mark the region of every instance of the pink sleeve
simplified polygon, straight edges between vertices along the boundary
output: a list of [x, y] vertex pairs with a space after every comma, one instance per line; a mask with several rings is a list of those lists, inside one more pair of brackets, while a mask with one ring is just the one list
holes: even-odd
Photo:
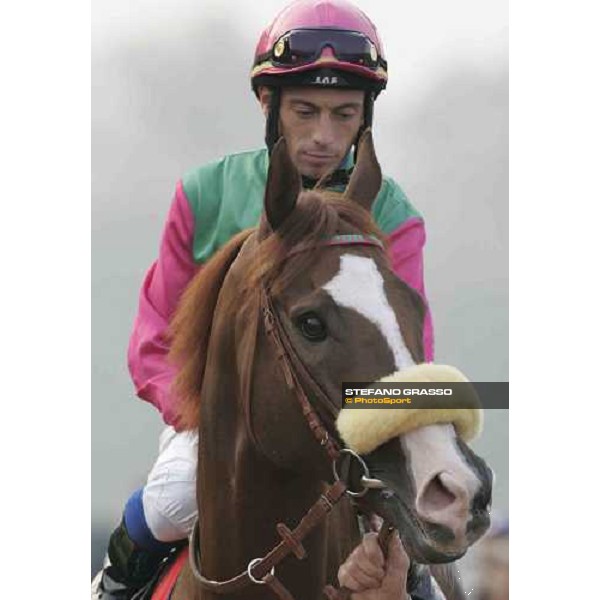
[[140, 294], [138, 311], [130, 339], [128, 351], [128, 365], [138, 396], [156, 406], [161, 413], [165, 422], [176, 427], [176, 418], [173, 399], [170, 390], [175, 368], [166, 360], [169, 349], [166, 340], [166, 331], [181, 294], [198, 269], [193, 257], [194, 217], [181, 183], [179, 181], [163, 232], [158, 259], [150, 268], [145, 277]]
[[423, 249], [426, 238], [423, 219], [412, 217], [406, 221], [391, 233], [389, 237], [389, 251], [393, 269], [397, 276], [418, 292], [426, 303], [426, 312], [424, 325], [423, 338], [425, 358], [427, 362], [433, 361], [434, 353], [434, 343], [432, 319], [425, 293], [423, 271]]

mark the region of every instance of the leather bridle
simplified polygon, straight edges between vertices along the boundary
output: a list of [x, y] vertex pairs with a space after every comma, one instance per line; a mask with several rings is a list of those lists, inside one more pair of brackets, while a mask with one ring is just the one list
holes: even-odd
[[317, 404], [321, 407], [322, 411], [332, 416], [335, 422], [335, 405], [305, 366], [295, 350], [281, 322], [270, 295], [264, 287], [260, 291], [261, 312], [266, 333], [273, 345], [279, 366], [288, 387], [294, 394], [311, 431], [320, 445], [324, 447], [330, 459], [334, 462], [339, 457], [340, 445], [331, 427], [331, 432], [324, 426], [321, 418], [309, 400], [304, 387], [308, 387]]
[[[290, 593], [276, 577], [275, 568], [287, 555], [294, 554], [299, 560], [307, 556], [302, 541], [327, 515], [345, 494], [356, 497], [364, 495], [369, 489], [385, 487], [381, 481], [371, 478], [367, 467], [360, 457], [350, 450], [343, 448], [333, 427], [327, 428], [306, 394], [305, 387], [309, 388], [311, 395], [324, 413], [335, 419], [336, 405], [326, 394], [299, 357], [281, 322], [268, 289], [262, 286], [260, 290], [260, 310], [267, 335], [274, 347], [278, 363], [288, 388], [294, 393], [309, 427], [317, 441], [325, 449], [332, 464], [335, 481], [306, 512], [295, 529], [291, 530], [283, 523], [279, 523], [276, 528], [281, 540], [272, 550], [263, 557], [250, 560], [245, 571], [228, 580], [222, 581], [209, 580], [201, 574], [198, 518], [194, 525], [189, 543], [190, 564], [193, 575], [203, 589], [219, 594], [234, 593], [249, 585], [266, 585], [282, 600], [294, 600]], [[349, 485], [338, 473], [337, 462], [345, 453], [355, 457], [363, 471], [361, 482], [362, 489], [357, 491], [349, 489]], [[359, 235], [337, 235], [319, 244], [329, 246], [352, 245], [370, 245], [384, 249], [382, 242], [375, 237]], [[327, 585], [324, 592], [330, 600], [349, 598], [347, 590], [339, 590]], [[386, 540], [392, 530], [384, 525], [379, 541], [386, 547]], [[256, 445], [256, 439], [250, 419], [247, 419], [249, 432]], [[289, 256], [315, 247], [314, 246], [294, 250]]]

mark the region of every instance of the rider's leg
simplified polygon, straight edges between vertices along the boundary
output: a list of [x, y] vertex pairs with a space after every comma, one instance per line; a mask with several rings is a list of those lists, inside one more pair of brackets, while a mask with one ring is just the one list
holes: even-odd
[[196, 475], [198, 448], [198, 437], [196, 432], [177, 432], [171, 427], [167, 427], [160, 436], [159, 456], [148, 477], [142, 497], [144, 517], [150, 534], [156, 539], [162, 542], [175, 542], [187, 538], [191, 531], [197, 514], [196, 495]]
[[185, 540], [191, 531], [197, 513], [195, 484], [197, 457], [197, 434], [190, 432], [177, 433], [170, 426], [160, 435], [159, 456], [148, 477], [146, 485], [131, 496], [127, 503], [121, 523], [110, 537], [108, 553], [109, 563], [95, 582], [96, 598], [128, 598], [130, 594], [150, 580], [156, 569], [173, 548]]

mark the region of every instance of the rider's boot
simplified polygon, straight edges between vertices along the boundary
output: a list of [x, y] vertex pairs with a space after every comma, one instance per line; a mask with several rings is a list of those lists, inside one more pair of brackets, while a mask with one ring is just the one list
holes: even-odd
[[159, 549], [148, 550], [141, 547], [132, 540], [123, 521], [112, 534], [109, 541], [108, 552], [103, 569], [97, 574], [92, 583], [92, 600], [129, 600], [152, 579], [161, 563], [170, 553], [175, 544], [162, 544]]

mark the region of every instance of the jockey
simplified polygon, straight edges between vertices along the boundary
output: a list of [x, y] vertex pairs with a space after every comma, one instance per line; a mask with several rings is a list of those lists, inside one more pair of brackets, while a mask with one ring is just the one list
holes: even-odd
[[[343, 191], [354, 160], [353, 150], [362, 131], [372, 125], [374, 101], [387, 84], [387, 64], [376, 28], [362, 11], [344, 0], [299, 0], [286, 7], [263, 33], [257, 43], [250, 83], [266, 117], [266, 148], [231, 155], [187, 173], [178, 183], [163, 233], [158, 258], [149, 270], [142, 285], [138, 312], [129, 344], [128, 363], [138, 396], [156, 406], [168, 427], [160, 436], [159, 455], [144, 487], [132, 494], [125, 507], [121, 523], [110, 537], [107, 562], [92, 584], [93, 598], [130, 599], [152, 576], [160, 562], [189, 535], [197, 512], [195, 486], [198, 441], [196, 432], [180, 431], [171, 385], [175, 369], [167, 360], [166, 330], [182, 292], [204, 263], [237, 233], [258, 223], [262, 208], [270, 152], [278, 138], [284, 135], [293, 162], [303, 176], [303, 185], [310, 188], [323, 175], [334, 170], [329, 186]], [[372, 210], [375, 221], [388, 238], [391, 263], [396, 274], [425, 297], [423, 275], [424, 222], [396, 182], [386, 176]], [[340, 572], [340, 582], [358, 591], [361, 577], [356, 577], [348, 561]], [[431, 320], [428, 310], [424, 328], [425, 359], [433, 360], [433, 340]]]

